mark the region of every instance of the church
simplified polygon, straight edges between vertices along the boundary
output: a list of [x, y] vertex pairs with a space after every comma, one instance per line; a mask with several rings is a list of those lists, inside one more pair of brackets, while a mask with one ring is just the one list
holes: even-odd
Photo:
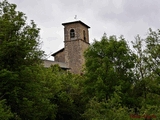
[[63, 23], [62, 24], [64, 27], [64, 48], [63, 48], [52, 54], [53, 58], [54, 56], [54, 61], [46, 60], [44, 60], [44, 65], [45, 67], [49, 67], [49, 66], [57, 64], [63, 69], [68, 70], [72, 73], [76, 74], [80, 74], [82, 73], [82, 69], [85, 62], [84, 53], [84, 52], [89, 46], [89, 30], [88, 30], [90, 27], [81, 21], [75, 21], [71, 22]]

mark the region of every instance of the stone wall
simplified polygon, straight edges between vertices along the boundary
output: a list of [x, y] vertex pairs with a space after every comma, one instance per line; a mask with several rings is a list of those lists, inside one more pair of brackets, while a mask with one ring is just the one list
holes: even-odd
[[84, 51], [88, 48], [89, 44], [86, 44], [84, 41], [80, 40], [76, 40], [69, 42], [65, 42], [65, 61], [66, 63], [69, 67], [72, 73], [80, 74], [82, 71], [82, 66], [83, 66], [85, 62], [84, 55]]
[[[73, 23], [75, 24], [66, 25], [64, 29], [64, 35], [65, 41], [77, 40], [78, 39], [84, 40], [83, 29], [85, 31], [86, 35], [85, 34], [86, 38], [86, 42], [89, 43], [89, 37], [88, 28], [84, 26], [83, 26], [79, 23]], [[70, 30], [73, 29], [75, 30], [75, 38], [74, 39], [70, 39]]]
[[82, 67], [85, 63], [84, 53], [89, 46], [89, 42], [87, 45], [86, 43], [82, 41], [81, 43], [80, 41], [80, 45], [81, 49], [80, 47], [81, 51], [80, 55], [81, 53], [81, 60], [82, 58], [81, 62], [82, 61], [81, 65], [82, 63]]
[[[77, 74], [81, 74], [82, 72], [82, 68], [85, 62], [84, 55], [84, 51], [88, 48], [89, 44], [89, 34], [88, 29], [89, 27], [80, 22], [74, 22], [76, 23], [62, 24], [65, 26], [64, 29], [64, 41], [65, 45], [64, 49], [65, 48], [64, 52], [65, 58], [65, 62], [69, 67], [71, 72]], [[75, 37], [74, 38], [72, 37], [71, 39], [70, 34], [70, 30], [73, 29], [74, 29], [75, 33]], [[84, 38], [84, 32], [82, 31], [85, 31], [85, 41]]]
[[65, 62], [65, 52], [63, 51], [60, 52], [55, 55], [55, 61], [60, 62]]

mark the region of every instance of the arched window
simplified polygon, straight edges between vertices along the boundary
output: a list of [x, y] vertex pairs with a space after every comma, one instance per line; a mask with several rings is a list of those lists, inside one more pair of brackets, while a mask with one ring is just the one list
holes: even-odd
[[70, 38], [74, 38], [75, 36], [75, 31], [76, 30], [72, 29], [70, 31]]
[[84, 41], [86, 41], [85, 29], [84, 31], [83, 29], [83, 33]]

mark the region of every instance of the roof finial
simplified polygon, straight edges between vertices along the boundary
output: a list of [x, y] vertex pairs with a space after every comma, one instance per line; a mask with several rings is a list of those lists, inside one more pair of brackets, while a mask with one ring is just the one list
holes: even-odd
[[77, 15], [75, 15], [74, 19], [77, 20]]

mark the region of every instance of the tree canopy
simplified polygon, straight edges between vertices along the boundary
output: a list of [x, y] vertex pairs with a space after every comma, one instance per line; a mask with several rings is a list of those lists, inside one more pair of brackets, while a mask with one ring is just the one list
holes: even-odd
[[129, 48], [126, 42], [122, 36], [117, 40], [116, 36], [111, 36], [108, 38], [105, 34], [100, 41], [95, 41], [89, 48], [86, 52], [85, 54], [86, 62], [86, 66], [85, 73], [86, 71], [87, 80], [85, 81], [87, 86], [86, 87], [87, 92], [90, 92], [90, 95], [94, 96], [98, 96], [102, 99], [109, 99], [115, 90], [115, 86], [121, 86], [122, 91], [126, 93], [127, 93], [134, 81], [134, 77], [132, 71], [132, 70], [134, 66], [134, 55]]

